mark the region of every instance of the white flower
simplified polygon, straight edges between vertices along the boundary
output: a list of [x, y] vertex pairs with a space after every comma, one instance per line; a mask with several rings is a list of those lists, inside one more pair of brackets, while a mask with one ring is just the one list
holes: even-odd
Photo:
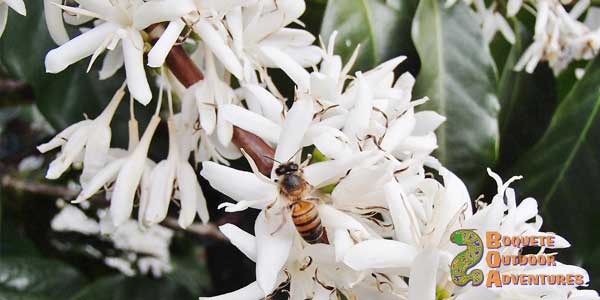
[[[279, 284], [273, 292], [288, 292], [290, 299], [328, 299], [337, 293], [343, 294], [346, 298], [362, 300], [377, 299], [403, 299], [397, 295], [381, 288], [384, 283], [379, 281], [384, 278], [374, 278], [363, 272], [357, 272], [336, 260], [336, 255], [333, 246], [325, 244], [303, 245], [296, 240], [291, 244], [275, 243], [274, 238], [270, 236], [257, 233], [256, 237], [249, 234], [231, 224], [227, 224], [220, 227], [220, 229], [236, 247], [252, 260], [258, 263], [262, 252], [265, 247], [280, 247], [290, 251], [290, 255], [285, 259], [283, 269], [276, 274]], [[264, 299], [265, 294], [258, 280], [241, 289], [224, 295], [199, 299], [227, 300], [240, 299], [254, 300]], [[264, 211], [257, 221], [256, 227], [265, 226]], [[281, 229], [291, 231], [292, 228]]]
[[[147, 154], [150, 143], [156, 129], [160, 121], [159, 117], [155, 115], [151, 119], [143, 135], [137, 144], [129, 151], [120, 157], [115, 159], [109, 163], [92, 178], [87, 186], [85, 186], [74, 202], [84, 201], [92, 196], [106, 185], [114, 181], [115, 182], [112, 193], [111, 198], [110, 212], [112, 220], [117, 227], [127, 220], [131, 214], [133, 207], [134, 195], [141, 181], [143, 189], [145, 180], [149, 179], [143, 174], [148, 174], [153, 166], [149, 162], [147, 158]], [[130, 136], [130, 143], [132, 139]]]
[[[65, 11], [79, 16], [99, 19], [94, 28], [83, 33], [49, 52], [46, 57], [46, 71], [50, 73], [56, 73], [60, 72], [72, 64], [91, 55], [90, 67], [98, 56], [106, 50], [110, 50], [105, 57], [101, 72], [101, 78], [111, 77], [121, 66], [125, 65], [128, 87], [134, 98], [144, 105], [151, 100], [152, 94], [147, 80], [143, 62], [144, 43], [141, 32], [133, 26], [133, 16], [143, 1], [114, 1], [102, 0], [98, 1], [78, 0], [79, 7], [73, 7], [58, 5]], [[52, 14], [52, 19], [47, 21], [51, 29], [49, 30], [58, 42], [64, 42], [63, 25], [56, 20], [57, 12], [50, 11], [46, 14]], [[45, 6], [56, 5], [55, 3], [50, 3]], [[117, 48], [120, 42], [122, 47]]]
[[205, 79], [189, 89], [193, 89], [190, 96], [194, 97], [198, 112], [200, 125], [202, 129], [206, 134], [211, 135], [215, 133], [221, 145], [226, 146], [230, 144], [233, 133], [233, 127], [231, 123], [226, 121], [226, 118], [220, 108], [224, 105], [233, 103], [237, 101], [235, 93], [231, 87], [219, 77], [213, 56], [210, 52], [205, 52]]
[[[305, 4], [303, 0], [293, 0], [277, 1], [263, 0], [241, 11], [231, 13], [227, 16], [230, 24], [229, 29], [232, 34], [235, 51], [241, 56], [246, 74], [261, 67], [267, 68], [276, 67], [282, 69], [296, 84], [301, 91], [306, 91], [309, 86], [309, 74], [304, 68], [318, 63], [321, 58], [320, 50], [315, 46], [311, 46], [315, 39], [309, 32], [301, 29], [285, 28], [290, 24], [298, 19], [303, 13], [305, 9]], [[248, 82], [252, 83], [251, 78], [245, 78]]]
[[[137, 28], [141, 29], [160, 22], [169, 21], [167, 28], [161, 32], [155, 32], [161, 36], [149, 53], [149, 65], [154, 67], [162, 65], [169, 50], [173, 45], [187, 24], [191, 26], [211, 53], [216, 56], [223, 66], [241, 82], [253, 84], [259, 82], [254, 71], [258, 71], [262, 75], [266, 74], [266, 68], [277, 67], [283, 69], [302, 89], [308, 86], [308, 73], [302, 68], [316, 64], [321, 58], [318, 48], [311, 45], [315, 38], [306, 30], [285, 28], [304, 12], [305, 4], [303, 0], [250, 0], [220, 1], [196, 1], [188, 0], [172, 5], [173, 0], [162, 0], [146, 2], [136, 15], [135, 22]], [[174, 11], [173, 6], [179, 7]]]
[[[475, 0], [476, 11], [482, 22], [482, 27], [483, 37], [486, 44], [490, 43], [497, 32], [500, 31], [503, 36], [509, 43], [514, 44], [515, 42], [515, 35], [511, 27], [507, 21], [496, 9], [496, 2], [492, 3], [490, 7], [486, 9], [484, 1], [480, 0]], [[510, 0], [508, 4], [509, 16], [512, 11], [519, 8], [513, 8], [519, 3], [514, 3], [521, 0]]]
[[22, 16], [26, 16], [26, 8], [23, 0], [0, 0], [0, 38], [4, 32], [7, 21], [8, 15], [8, 9], [9, 7]]
[[[288, 258], [292, 246], [295, 240], [301, 240], [299, 235], [295, 231], [289, 212], [284, 209], [288, 200], [279, 194], [279, 187], [276, 181], [277, 177], [274, 173], [270, 179], [259, 173], [251, 159], [248, 159], [255, 173], [240, 171], [210, 162], [204, 162], [201, 174], [216, 189], [235, 200], [237, 204], [225, 203], [221, 205], [229, 212], [243, 210], [249, 207], [264, 210], [256, 221], [255, 230], [257, 238], [257, 281], [264, 294], [268, 294], [273, 291], [277, 283], [280, 272]], [[308, 98], [304, 97], [298, 100], [290, 110], [284, 123], [279, 143], [276, 149], [274, 160], [284, 162], [290, 160], [295, 160], [295, 155], [302, 146], [305, 134], [312, 121], [313, 111], [313, 105]], [[308, 183], [315, 188], [313, 192], [318, 193], [316, 189], [342, 177], [350, 168], [374, 161], [381, 157], [371, 152], [364, 152], [346, 159], [334, 160], [312, 164], [305, 167], [303, 173]], [[332, 238], [336, 237], [338, 232], [348, 234], [348, 230], [359, 233], [358, 238], [368, 236], [368, 233], [360, 223], [350, 216], [334, 208], [328, 204], [322, 203], [317, 206], [322, 223]], [[349, 236], [344, 241], [351, 240]], [[333, 241], [336, 246], [338, 241]]]
[[[101, 240], [112, 243], [114, 248], [124, 252], [122, 256], [106, 256], [102, 259], [106, 265], [117, 269], [129, 277], [137, 273], [134, 267], [137, 263], [137, 268], [142, 275], [151, 272], [155, 277], [159, 277], [165, 272], [169, 272], [171, 269], [169, 248], [173, 234], [172, 230], [158, 225], [142, 228], [135, 221], [130, 219], [117, 228], [114, 227], [106, 210], [98, 210], [97, 215], [99, 221], [95, 218], [89, 217], [78, 207], [71, 205], [67, 205], [52, 219], [51, 226], [54, 231], [63, 232], [76, 232], [88, 235], [96, 235]], [[90, 253], [97, 258], [101, 258], [103, 253], [90, 246]]]
[[523, 0], [509, 0], [507, 6], [507, 16], [510, 17], [516, 16], [516, 15], [519, 11], [521, 8], [523, 4]]
[[[444, 176], [444, 186], [439, 185], [432, 179], [424, 179], [420, 184], [421, 195], [419, 199], [407, 194], [399, 184], [392, 182], [386, 185], [386, 196], [396, 229], [395, 240], [373, 240], [360, 243], [350, 249], [343, 260], [350, 266], [358, 270], [367, 270], [385, 272], [390, 276], [398, 273], [392, 271], [410, 267], [407, 296], [409, 300], [435, 299], [440, 290], [457, 299], [521, 299], [538, 298], [543, 295], [557, 299], [570, 299], [569, 295], [577, 293], [575, 286], [506, 286], [500, 289], [489, 289], [484, 286], [456, 288], [450, 281], [449, 263], [461, 250], [451, 243], [449, 237], [455, 229], [473, 229], [479, 232], [495, 231], [505, 235], [546, 235], [540, 231], [541, 218], [537, 213], [537, 202], [531, 198], [525, 199], [517, 207], [514, 190], [508, 187], [511, 182], [520, 178], [516, 176], [504, 184], [496, 174], [489, 171], [498, 184], [498, 193], [493, 199], [491, 204], [471, 215], [470, 200], [463, 182], [447, 170], [441, 169], [440, 173]], [[554, 267], [526, 266], [501, 266], [499, 271], [509, 273], [557, 273], [582, 274], [586, 283], [589, 279], [585, 270], [575, 266], [558, 264]], [[570, 247], [569, 243], [561, 237], [555, 235], [555, 248]], [[504, 248], [502, 254], [518, 254], [519, 248]], [[477, 267], [486, 273], [488, 267], [484, 264]], [[390, 255], [398, 252], [406, 254], [402, 256]], [[597, 299], [594, 293], [590, 293], [590, 299]], [[528, 222], [533, 218], [535, 222]]]
[[[166, 21], [171, 21], [157, 42], [149, 53], [149, 58], [148, 65], [156, 67], [162, 65], [169, 51], [174, 44], [187, 23], [181, 20], [183, 16], [188, 24], [193, 24], [193, 28], [200, 36], [204, 42], [211, 50], [216, 55], [233, 75], [241, 79], [242, 77], [242, 70], [240, 62], [235, 56], [232, 50], [227, 46], [226, 41], [220, 31], [224, 26], [221, 20], [222, 16], [229, 10], [238, 7], [248, 1], [235, 1], [224, 7], [215, 1], [213, 2], [205, 2], [188, 0], [184, 1], [161, 0], [159, 1], [151, 1], [144, 4], [136, 15], [135, 20], [135, 26], [140, 29], [145, 28], [153, 24]], [[178, 8], [173, 11], [173, 7]]]
[[55, 179], [59, 177], [68, 169], [71, 164], [79, 159], [83, 158], [83, 173], [81, 179], [82, 186], [85, 186], [94, 175], [105, 165], [107, 161], [111, 138], [110, 124], [114, 114], [125, 93], [122, 87], [116, 93], [110, 102], [101, 114], [95, 120], [87, 120], [81, 121], [70, 126], [65, 129], [48, 142], [37, 147], [40, 152], [44, 153], [58, 147], [62, 147], [61, 151], [51, 163], [47, 172], [46, 177], [50, 179]]
[[54, 216], [52, 220], [50, 225], [52, 230], [60, 232], [63, 231], [74, 231], [89, 235], [99, 234], [100, 230], [99, 223], [85, 215], [85, 213], [78, 208], [72, 205], [66, 205], [58, 214]]
[[174, 187], [179, 193], [179, 197], [181, 205], [181, 209], [178, 222], [181, 227], [185, 228], [193, 222], [197, 211], [203, 222], [208, 222], [209, 217], [205, 199], [198, 182], [194, 170], [187, 160], [190, 152], [180, 152], [176, 138], [176, 130], [173, 118], [168, 119], [169, 137], [169, 153], [167, 159], [158, 163], [151, 173], [150, 185], [149, 189], [143, 189], [142, 193], [149, 192], [147, 203], [145, 209], [139, 212], [143, 215], [142, 219], [144, 224], [155, 224], [160, 222], [166, 217]]
[[63, 12], [59, 5], [62, 4], [62, 0], [44, 0], [44, 15], [45, 19], [50, 35], [55, 42], [59, 45], [66, 43], [70, 39], [63, 22]]
[[[242, 155], [238, 148], [231, 142], [233, 135], [233, 125], [226, 120], [224, 105], [238, 101], [237, 97], [231, 87], [220, 79], [214, 59], [210, 53], [206, 53], [205, 61], [206, 61], [205, 79], [187, 89], [173, 89], [181, 101], [181, 112], [174, 115], [174, 119], [177, 135], [177, 140], [181, 153], [194, 152], [194, 157], [196, 162], [212, 160], [229, 166], [229, 160], [239, 159]], [[169, 86], [175, 87], [177, 82], [169, 77]]]
[[519, 71], [524, 70], [529, 73], [532, 73], [540, 61], [547, 60], [556, 75], [566, 68], [571, 61], [576, 60], [584, 59], [588, 60], [593, 58], [600, 49], [600, 30], [596, 29], [592, 30], [577, 19], [586, 11], [590, 4], [590, 1], [580, 1], [568, 12], [558, 0], [541, 0], [535, 2], [537, 12], [534, 37], [534, 42], [530, 45], [516, 64], [514, 70]]

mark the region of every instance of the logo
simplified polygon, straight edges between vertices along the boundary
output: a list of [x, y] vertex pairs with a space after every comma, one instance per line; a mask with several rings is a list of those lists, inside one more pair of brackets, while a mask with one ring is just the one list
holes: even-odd
[[[515, 273], [515, 266], [556, 266], [555, 253], [551, 254], [533, 251], [538, 254], [521, 254], [523, 249], [528, 247], [543, 248], [553, 248], [555, 244], [555, 236], [551, 234], [541, 234], [534, 236], [504, 236], [498, 232], [486, 232], [485, 244], [475, 230], [461, 229], [451, 233], [450, 241], [459, 246], [466, 246], [465, 250], [459, 253], [452, 261], [450, 267], [452, 282], [458, 286], [464, 286], [470, 283], [474, 286], [480, 286], [485, 280], [485, 286], [489, 288], [511, 285], [531, 286], [544, 285], [558, 285], [579, 286], [585, 284], [583, 274], [577, 274], [542, 274], [533, 272], [527, 273], [528, 268], [521, 268], [522, 274]], [[486, 273], [481, 268], [475, 268], [482, 260], [485, 255]], [[501, 273], [503, 267], [511, 272]], [[504, 253], [519, 253], [516, 255], [508, 255]]]
[[473, 286], [478, 286], [484, 281], [484, 275], [483, 271], [479, 269], [475, 269], [469, 272], [468, 270], [477, 265], [482, 259], [484, 250], [481, 238], [472, 230], [463, 229], [453, 232], [450, 238], [450, 241], [460, 246], [467, 246], [466, 250], [458, 254], [453, 260], [450, 267], [452, 282], [458, 286], [464, 286], [471, 281]]

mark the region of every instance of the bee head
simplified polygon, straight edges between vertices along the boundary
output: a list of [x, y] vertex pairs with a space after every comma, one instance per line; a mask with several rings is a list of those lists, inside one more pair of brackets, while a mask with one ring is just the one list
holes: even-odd
[[298, 164], [291, 162], [287, 162], [289, 163], [282, 164], [277, 167], [275, 171], [275, 174], [278, 176], [286, 175], [287, 174], [291, 174], [296, 172], [300, 169], [299, 168]]

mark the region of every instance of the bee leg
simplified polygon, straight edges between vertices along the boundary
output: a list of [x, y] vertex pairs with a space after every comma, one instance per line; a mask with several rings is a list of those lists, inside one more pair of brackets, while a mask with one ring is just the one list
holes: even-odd
[[318, 197], [307, 197], [309, 198], [305, 198], [301, 199], [304, 201], [308, 201], [319, 202], [320, 200], [320, 198]]
[[277, 202], [277, 199], [276, 199], [270, 203], [266, 208], [265, 212], [265, 216], [268, 220], [269, 216], [269, 212]]
[[286, 221], [285, 216], [285, 214], [283, 213], [281, 213], [282, 218], [281, 222], [276, 229], [276, 230], [271, 233], [271, 235], [273, 235], [283, 228], [283, 225], [284, 227]]

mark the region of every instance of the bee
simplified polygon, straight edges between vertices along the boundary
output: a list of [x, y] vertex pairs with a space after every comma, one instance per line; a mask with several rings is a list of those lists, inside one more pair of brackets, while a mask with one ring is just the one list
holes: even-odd
[[279, 165], [275, 170], [280, 192], [284, 197], [290, 201], [289, 208], [291, 212], [293, 222], [300, 236], [309, 244], [328, 243], [327, 234], [322, 225], [316, 205], [305, 196], [311, 192], [313, 188], [305, 179], [303, 175], [302, 168], [305, 164], [304, 162], [301, 166], [294, 162], [288, 162]]

